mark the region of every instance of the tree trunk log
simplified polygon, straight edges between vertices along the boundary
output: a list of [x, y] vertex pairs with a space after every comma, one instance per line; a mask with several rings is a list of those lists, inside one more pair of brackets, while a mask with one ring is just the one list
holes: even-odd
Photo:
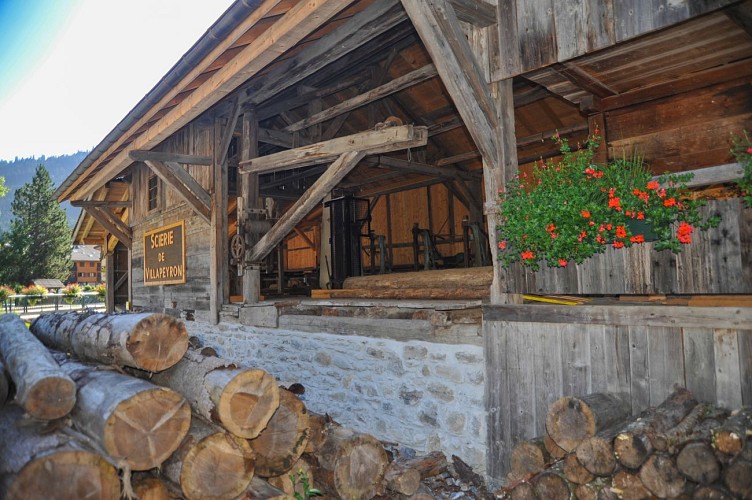
[[[15, 314], [5, 314], [0, 317], [0, 356], [16, 388], [16, 400], [33, 418], [49, 420], [63, 417], [71, 411], [76, 401], [76, 387], [73, 381], [63, 372], [47, 349], [27, 329], [23, 320]], [[8, 384], [3, 373], [2, 378]]]
[[709, 444], [704, 442], [694, 442], [686, 445], [679, 453], [676, 458], [676, 464], [679, 471], [692, 481], [705, 485], [711, 484], [720, 478], [721, 466], [715, 455], [715, 452]]
[[180, 485], [182, 492], [188, 500], [208, 498], [232, 500], [244, 492], [249, 485], [254, 473], [253, 453], [248, 442], [205, 422], [198, 418], [193, 418], [189, 431], [178, 449], [162, 466], [163, 473], [172, 481]]
[[[315, 466], [311, 463], [311, 459], [306, 455], [302, 455], [295, 463], [289, 472], [279, 476], [271, 477], [266, 479], [269, 484], [279, 489], [289, 496], [293, 496], [297, 493], [305, 498], [304, 490], [301, 478], [302, 474], [306, 476], [308, 481], [309, 489], [316, 488], [316, 481]], [[296, 476], [296, 482], [294, 486], [290, 476], [293, 474]]]
[[55, 353], [56, 358], [64, 372], [76, 382], [78, 396], [71, 417], [76, 427], [95, 440], [108, 455], [116, 459], [124, 459], [133, 470], [146, 470], [160, 465], [176, 450], [189, 429], [191, 417], [190, 406], [184, 398], [172, 390], [156, 386], [146, 381], [109, 370], [102, 370], [65, 359], [65, 354]]
[[188, 347], [188, 337], [184, 324], [179, 320], [164, 314], [145, 313], [112, 315], [96, 313], [95, 314], [69, 313], [51, 313], [39, 316], [31, 325], [31, 331], [49, 347], [71, 353], [80, 360], [131, 367], [153, 372], [158, 372], [172, 366], [182, 358]]
[[741, 458], [737, 458], [723, 470], [723, 482], [732, 494], [741, 499], [752, 499], [752, 462], [745, 460]]
[[564, 458], [567, 454], [566, 450], [557, 445], [553, 439], [546, 432], [543, 437], [545, 447], [549, 454], [553, 459], [559, 459]]
[[622, 397], [612, 394], [594, 393], [579, 398], [573, 397], [563, 397], [554, 402], [549, 408], [546, 419], [546, 428], [549, 435], [555, 442], [559, 446], [568, 452], [573, 452], [585, 438], [594, 436], [598, 431], [608, 428], [625, 419], [629, 416], [630, 410], [626, 402]]
[[513, 447], [511, 454], [509, 480], [515, 481], [526, 477], [531, 474], [535, 474], [544, 470], [547, 463], [551, 462], [551, 458], [545, 446], [543, 437], [539, 437], [531, 440], [520, 442]]
[[712, 415], [719, 416], [721, 413], [714, 411], [713, 406], [709, 404], [698, 404], [677, 424], [659, 435], [659, 439], [655, 439], [657, 451], [669, 451], [671, 454], [675, 444], [691, 434], [700, 424], [704, 420]]
[[326, 437], [327, 429], [329, 425], [340, 425], [335, 422], [327, 415], [320, 415], [315, 413], [309, 412], [309, 439], [306, 446], [305, 452], [311, 454], [315, 454], [323, 443]]
[[308, 414], [304, 405], [295, 395], [284, 389], [279, 389], [279, 406], [272, 416], [267, 425], [256, 438], [249, 442], [256, 456], [256, 474], [262, 477], [273, 477], [287, 473], [305, 450], [309, 435]]
[[590, 483], [596, 478], [587, 468], [586, 469], [578, 459], [575, 453], [567, 454], [564, 460], [563, 471], [565, 478], [570, 482], [579, 485]]
[[651, 492], [645, 487], [638, 475], [623, 470], [619, 470], [612, 478], [612, 486], [623, 500], [643, 500], [651, 498], [652, 496]]
[[632, 469], [640, 467], [650, 455], [656, 446], [666, 449], [668, 445], [665, 438], [660, 436], [681, 422], [681, 420], [697, 406], [697, 402], [690, 392], [685, 389], [679, 389], [671, 394], [661, 405], [654, 409], [647, 410], [625, 428], [623, 432], [619, 433], [614, 440], [614, 451], [619, 463], [625, 467]]
[[700, 486], [693, 492], [692, 499], [695, 500], [734, 500], [734, 496], [722, 487], [717, 485], [711, 485], [709, 486]]
[[576, 455], [580, 463], [591, 473], [597, 476], [606, 476], [612, 474], [616, 466], [616, 459], [615, 459], [612, 445], [610, 441], [598, 436], [594, 436], [585, 439], [576, 449]]
[[574, 490], [576, 500], [597, 500], [600, 491], [605, 488], [609, 488], [607, 482], [602, 478], [597, 478], [590, 482], [585, 484], [577, 484]]
[[266, 426], [279, 405], [279, 390], [275, 379], [264, 370], [238, 368], [234, 365], [217, 357], [206, 357], [194, 351], [187, 351], [183, 359], [172, 367], [152, 376], [151, 381], [159, 385], [171, 388], [185, 397], [189, 401], [194, 412], [208, 420], [219, 423], [236, 436], [250, 439], [255, 438]]
[[639, 473], [639, 477], [647, 489], [660, 498], [672, 498], [678, 496], [684, 491], [686, 480], [677, 468], [673, 459], [667, 455], [659, 454], [653, 454], [640, 469]]
[[752, 406], [748, 406], [735, 411], [731, 415], [721, 427], [713, 431], [713, 445], [721, 452], [730, 455], [735, 455], [743, 449], [747, 440], [747, 436], [752, 433]]
[[511, 491], [509, 497], [513, 500], [537, 500], [534, 486], [530, 483], [524, 481], [517, 484]]
[[541, 499], [567, 499], [571, 497], [569, 484], [563, 476], [553, 471], [547, 471], [537, 475], [532, 481], [536, 495]]
[[[330, 427], [325, 441], [316, 456], [318, 460], [320, 468], [330, 474], [323, 474], [319, 483], [327, 487], [337, 498], [350, 499], [369, 499], [380, 493], [388, 464], [386, 452], [380, 442], [370, 435], [357, 433], [350, 429], [342, 427]], [[331, 476], [329, 482], [327, 476]]]
[[447, 471], [448, 466], [448, 462], [445, 455], [440, 451], [434, 451], [426, 455], [420, 456], [410, 459], [398, 459], [397, 461], [401, 466], [415, 469], [419, 472], [422, 480], [431, 477], [437, 476]]
[[283, 491], [273, 486], [266, 481], [257, 476], [254, 476], [245, 494], [242, 498], [252, 500], [292, 500], [293, 497], [288, 495]]
[[347, 278], [343, 284], [343, 289], [389, 289], [393, 290], [398, 289], [443, 288], [447, 289], [466, 288], [470, 284], [475, 288], [483, 288], [488, 289], [491, 285], [493, 278], [493, 267], [477, 267], [475, 268], [467, 268], [398, 273], [352, 277]]
[[132, 477], [131, 482], [133, 489], [139, 500], [173, 500], [169, 488], [162, 479], [149, 475], [145, 475], [142, 477]]
[[116, 469], [100, 455], [83, 449], [80, 445], [59, 430], [52, 430], [44, 423], [24, 418], [22, 408], [9, 404], [0, 411], [0, 427], [3, 431], [3, 436], [0, 440], [0, 497], [9, 500], [48, 499], [69, 499], [92, 498], [117, 500], [120, 496], [120, 482]]
[[421, 476], [419, 470], [412, 468], [403, 466], [393, 461], [388, 467], [385, 476], [385, 482], [387, 489], [399, 493], [403, 495], [410, 496], [416, 493], [421, 483]]

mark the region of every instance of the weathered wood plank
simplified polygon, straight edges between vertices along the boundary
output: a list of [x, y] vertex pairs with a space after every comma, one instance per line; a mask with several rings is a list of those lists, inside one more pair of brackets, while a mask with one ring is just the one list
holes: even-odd
[[737, 330], [727, 329], [714, 329], [713, 335], [715, 359], [716, 399], [718, 405], [727, 408], [734, 409], [742, 407], [741, 374], [740, 366], [739, 347], [737, 337]]
[[133, 206], [132, 201], [102, 201], [80, 200], [74, 200], [70, 202], [72, 206], [77, 207], [85, 208], [86, 207], [109, 208], [128, 208]]
[[427, 141], [427, 127], [415, 127], [411, 125], [405, 125], [378, 130], [369, 131], [333, 139], [285, 151], [240, 162], [242, 174], [271, 172], [284, 170], [333, 161], [342, 154], [353, 152], [362, 152], [366, 154], [376, 154], [414, 147], [424, 146]]
[[517, 4], [516, 0], [498, 0], [497, 10], [499, 47], [499, 66], [497, 70], [493, 75], [493, 81], [503, 80], [522, 72], [522, 67], [518, 40], [519, 34], [517, 22]]
[[[554, 0], [526, 0], [517, 2], [518, 46], [521, 56], [521, 65], [523, 70], [532, 70], [556, 61], [556, 45], [557, 41], [556, 28], [554, 22]], [[575, 36], [571, 33], [566, 36]]]
[[654, 327], [647, 330], [648, 346], [649, 388], [650, 406], [658, 406], [665, 400], [675, 386], [684, 386], [684, 368], [682, 351], [676, 348], [681, 341], [681, 328]]
[[561, 325], [548, 325], [532, 324], [530, 331], [533, 343], [533, 349], [531, 353], [533, 369], [535, 376], [535, 417], [536, 423], [535, 436], [541, 436], [545, 431], [545, 418], [550, 405], [566, 393], [566, 389], [563, 382], [562, 351], [562, 340]]
[[629, 332], [630, 354], [630, 374], [632, 413], [637, 414], [650, 406], [650, 375], [648, 337], [647, 328], [641, 327], [630, 327]]
[[739, 347], [739, 360], [741, 384], [742, 401], [743, 405], [747, 406], [752, 405], [752, 330], [737, 330], [737, 339]]
[[84, 209], [89, 215], [103, 226], [109, 233], [113, 235], [125, 245], [129, 248], [132, 248], [132, 243], [133, 237], [131, 228], [127, 226], [110, 212], [106, 209], [97, 207], [85, 207]]
[[582, 396], [591, 393], [590, 378], [590, 335], [589, 328], [582, 325], [566, 324], [557, 325], [560, 334], [562, 365], [562, 383], [564, 395]]
[[163, 162], [172, 162], [185, 164], [202, 165], [212, 165], [212, 157], [206, 156], [192, 155], [158, 151], [144, 150], [131, 150], [128, 156], [134, 161], [140, 161], [144, 162], [148, 160]]
[[497, 22], [496, 13], [496, 5], [485, 0], [450, 0], [450, 3], [454, 9], [459, 20], [480, 27], [487, 27]]
[[629, 328], [622, 326], [605, 326], [605, 346], [606, 374], [607, 392], [614, 393], [628, 393], [631, 385], [630, 358]]
[[487, 418], [487, 444], [488, 448], [487, 471], [492, 477], [501, 478], [509, 466], [510, 452], [513, 445], [510, 438], [511, 428], [511, 409], [507, 403], [510, 383], [508, 367], [508, 325], [503, 322], [483, 322], [484, 355], [486, 368], [486, 382], [485, 387]]
[[155, 160], [146, 160], [144, 162], [161, 180], [174, 189], [189, 206], [208, 223], [211, 221], [211, 196], [180, 164], [172, 162], [163, 162]]
[[[508, 324], [507, 363], [510, 383], [508, 401], [510, 414], [510, 439], [513, 444], [534, 437], [536, 432], [535, 397], [535, 376], [533, 363], [529, 362], [533, 355], [530, 331], [534, 324]], [[545, 415], [542, 419], [545, 423]]]
[[684, 367], [690, 367], [685, 373], [686, 388], [700, 401], [707, 402], [716, 402], [716, 392], [714, 342], [713, 330], [709, 328], [683, 328], [683, 343]]

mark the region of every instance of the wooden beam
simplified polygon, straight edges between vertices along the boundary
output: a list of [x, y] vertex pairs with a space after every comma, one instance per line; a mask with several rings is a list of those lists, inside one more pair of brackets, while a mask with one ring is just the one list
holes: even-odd
[[291, 132], [305, 129], [311, 126], [333, 118], [363, 106], [432, 78], [437, 75], [436, 69], [433, 64], [429, 64], [395, 79], [385, 84], [370, 90], [364, 93], [344, 101], [338, 104], [295, 123], [283, 129]]
[[480, 178], [480, 173], [468, 172], [455, 167], [438, 166], [395, 158], [387, 156], [379, 156], [378, 161], [380, 166], [391, 168], [403, 171], [416, 173], [449, 179], [456, 179], [471, 180]]
[[[730, 183], [742, 178], [744, 174], [744, 169], [742, 165], [738, 163], [732, 163], [709, 167], [686, 171], [676, 172], [676, 174], [692, 174], [693, 178], [686, 183], [687, 187], [692, 188], [700, 187], [717, 184]], [[658, 180], [660, 176], [655, 176], [652, 180]]]
[[[62, 195], [63, 199], [77, 189], [79, 198], [84, 198], [129, 165], [131, 161], [128, 156], [129, 151], [136, 149], [150, 149], [155, 146], [206, 111], [239, 86], [265, 68], [287, 50], [291, 48], [351, 3], [352, 0], [310, 0], [297, 3], [264, 32], [264, 36], [257, 37], [183, 100], [148, 128], [90, 178], [85, 175], [80, 176]], [[86, 185], [81, 185], [84, 179], [88, 179]]]
[[748, 35], [752, 36], [752, 4], [748, 1], [735, 4], [724, 9], [724, 13], [734, 22], [746, 31]]
[[228, 172], [227, 163], [220, 161], [223, 155], [221, 150], [222, 134], [227, 125], [218, 118], [214, 119], [214, 155], [215, 163], [213, 167], [213, 192], [211, 197], [209, 245], [210, 249], [210, 279], [209, 298], [210, 320], [216, 325], [219, 321], [221, 308], [229, 294], [229, 287], [228, 230], [228, 215], [227, 211], [228, 203]]
[[119, 224], [115, 222], [116, 217], [110, 214], [104, 209], [96, 207], [85, 207], [84, 210], [110, 233], [116, 237], [120, 241], [128, 248], [132, 248], [132, 230], [123, 224], [121, 220]]
[[211, 217], [211, 196], [180, 164], [172, 162], [164, 162], [153, 160], [143, 161], [161, 180], [174, 189], [181, 198], [200, 216], [208, 223], [210, 223]]
[[300, 134], [295, 134], [280, 130], [261, 128], [259, 131], [258, 138], [259, 142], [273, 145], [289, 149], [297, 147], [312, 144], [306, 137], [301, 137]]
[[310, 145], [240, 162], [240, 173], [245, 174], [287, 170], [312, 165], [330, 162], [346, 152], [361, 151], [365, 154], [376, 154], [415, 147], [425, 146], [427, 141], [427, 127], [415, 127], [411, 125], [405, 125], [341, 137]]
[[258, 262], [269, 254], [300, 221], [352, 170], [366, 154], [360, 151], [350, 151], [342, 154], [316, 182], [292, 205], [272, 228], [269, 232], [265, 234], [251, 250], [248, 260], [252, 262]]
[[477, 151], [471, 151], [448, 157], [440, 159], [436, 162], [436, 166], [446, 166], [480, 158], [481, 156], [480, 152], [476, 150]]
[[315, 251], [317, 250], [316, 246], [315, 245], [305, 233], [297, 227], [292, 228], [296, 234], [302, 239], [307, 246]]
[[496, 5], [484, 0], [449, 0], [454, 9], [459, 20], [480, 27], [487, 27], [497, 23]]
[[212, 165], [212, 158], [208, 156], [202, 156], [182, 154], [146, 150], [131, 150], [128, 155], [131, 160], [143, 162], [147, 160], [151, 160], [163, 162], [172, 162], [184, 164], [201, 165]]
[[447, 0], [402, 0], [402, 3], [437, 69], [440, 76], [476, 145], [486, 160], [491, 164], [497, 164], [498, 156], [495, 131], [497, 124], [496, 114], [490, 91], [453, 9]]
[[435, 178], [419, 181], [409, 181], [389, 187], [381, 187], [368, 190], [364, 190], [359, 193], [359, 196], [371, 197], [374, 196], [383, 196], [425, 187], [443, 183], [445, 179]]
[[[242, 128], [240, 142], [240, 161], [258, 156], [258, 117], [255, 107], [246, 106], [242, 118]], [[240, 192], [241, 198], [238, 205], [238, 220], [242, 225], [251, 220], [250, 211], [259, 207], [259, 176], [253, 174], [240, 177]], [[259, 302], [261, 284], [260, 269], [244, 259], [244, 262], [237, 264], [243, 266], [242, 291], [244, 303], [255, 303]], [[252, 234], [245, 234], [244, 242], [247, 249], [255, 240], [256, 236]]]
[[225, 127], [222, 133], [219, 145], [219, 151], [221, 155], [218, 162], [221, 164], [226, 162], [230, 144], [241, 112], [241, 104], [236, 95], [231, 104], [232, 109]]
[[132, 201], [100, 201], [78, 200], [73, 200], [70, 202], [72, 206], [82, 208], [87, 207], [110, 208], [128, 208], [132, 207]]
[[615, 95], [618, 93], [610, 88], [599, 80], [580, 68], [575, 63], [555, 63], [552, 67], [552, 69], [580, 88], [593, 95], [599, 98], [603, 98]]

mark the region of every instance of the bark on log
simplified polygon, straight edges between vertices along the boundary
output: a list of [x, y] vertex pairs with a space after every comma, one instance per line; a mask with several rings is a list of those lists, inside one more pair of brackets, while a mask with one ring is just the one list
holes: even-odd
[[692, 481], [705, 485], [711, 484], [720, 478], [721, 466], [715, 455], [715, 452], [709, 444], [704, 442], [696, 442], [685, 445], [676, 457], [676, 464], [679, 471]]
[[672, 498], [678, 496], [684, 491], [686, 480], [677, 468], [673, 459], [669, 456], [661, 454], [653, 454], [640, 469], [639, 473], [639, 477], [647, 489], [660, 498]]
[[546, 432], [543, 437], [545, 447], [550, 456], [554, 459], [559, 459], [564, 458], [567, 454], [566, 450], [557, 445], [553, 439]]
[[242, 498], [250, 500], [294, 500], [294, 497], [286, 494], [281, 490], [273, 486], [266, 481], [255, 475]]
[[158, 372], [172, 366], [182, 358], [188, 347], [188, 337], [184, 324], [179, 320], [168, 315], [148, 313], [111, 315], [97, 313], [89, 314], [69, 313], [51, 313], [39, 316], [31, 325], [31, 330], [45, 345], [58, 350], [72, 353], [79, 360], [137, 368], [152, 372]]
[[253, 453], [247, 441], [224, 431], [216, 426], [208, 424], [197, 418], [193, 418], [189, 431], [178, 449], [162, 466], [163, 473], [172, 481], [180, 485], [182, 492], [188, 500], [208, 498], [219, 499], [234, 499], [248, 488], [254, 472]]
[[403, 466], [393, 461], [387, 469], [385, 476], [386, 489], [399, 493], [403, 495], [410, 496], [416, 493], [421, 483], [421, 476], [419, 470], [412, 468]]
[[[303, 473], [307, 477], [309, 488], [316, 488], [316, 479], [315, 466], [311, 463], [311, 459], [304, 455], [297, 460], [288, 473], [265, 479], [268, 483], [282, 491], [288, 495], [293, 496], [297, 493], [303, 497], [305, 497], [303, 485], [301, 479]], [[296, 481], [294, 486], [290, 476], [293, 474], [296, 476]]]
[[[35, 418], [49, 420], [63, 417], [70, 412], [76, 401], [76, 385], [61, 369], [44, 345], [30, 333], [22, 319], [14, 314], [5, 314], [0, 317], [0, 356], [16, 388], [16, 399], [26, 412]], [[4, 374], [1, 378], [7, 383]]]
[[133, 489], [139, 500], [170, 500], [174, 497], [171, 496], [170, 490], [163, 480], [157, 477], [149, 476], [145, 476], [143, 477], [136, 477], [131, 479], [131, 482]]
[[616, 460], [614, 456], [613, 448], [610, 441], [598, 436], [594, 436], [585, 439], [577, 448], [576, 453], [577, 458], [582, 465], [591, 473], [597, 476], [606, 476], [612, 474], [616, 466]]
[[493, 280], [493, 267], [477, 267], [475, 268], [466, 268], [399, 273], [352, 277], [347, 278], [343, 284], [343, 289], [405, 289], [438, 288], [452, 289], [468, 287], [468, 283], [477, 288], [489, 288]]
[[545, 447], [544, 438], [540, 437], [531, 440], [520, 442], [514, 446], [511, 453], [509, 479], [515, 481], [526, 477], [531, 474], [535, 474], [544, 470], [546, 465], [552, 459]]
[[730, 455], [735, 455], [741, 451], [745, 446], [749, 434], [752, 434], [752, 406], [747, 406], [733, 412], [731, 415], [721, 427], [713, 431], [713, 445], [721, 452]]
[[109, 456], [126, 461], [132, 470], [146, 470], [158, 466], [176, 450], [188, 431], [191, 419], [190, 406], [184, 398], [172, 390], [156, 386], [146, 381], [109, 370], [100, 369], [65, 359], [65, 354], [56, 353], [55, 357], [64, 372], [76, 382], [78, 397], [70, 416], [77, 428], [96, 441]]
[[553, 471], [547, 471], [537, 475], [532, 481], [537, 498], [546, 499], [568, 499], [571, 495], [569, 485], [565, 478], [559, 474]]
[[323, 443], [326, 437], [327, 427], [330, 425], [340, 425], [335, 422], [327, 415], [322, 415], [310, 412], [309, 413], [309, 439], [306, 445], [305, 453], [315, 454]]
[[406, 460], [402, 459], [396, 461], [402, 466], [412, 468], [419, 472], [422, 480], [431, 477], [437, 476], [447, 471], [448, 466], [448, 462], [445, 455], [440, 451], [435, 451], [425, 455]]
[[524, 481], [519, 483], [511, 490], [510, 495], [511, 500], [537, 500], [534, 486], [530, 483]]
[[549, 408], [546, 419], [546, 429], [549, 435], [560, 447], [569, 452], [573, 452], [585, 438], [594, 436], [598, 431], [608, 428], [629, 417], [630, 409], [624, 398], [615, 394], [593, 393], [580, 398], [572, 397], [563, 397], [554, 402]]
[[723, 475], [723, 482], [732, 494], [738, 498], [747, 499], [752, 499], [752, 462], [740, 458], [736, 458], [731, 464], [724, 468]]
[[319, 483], [326, 487], [338, 498], [349, 499], [366, 499], [371, 498], [380, 493], [388, 462], [386, 453], [380, 442], [370, 435], [357, 433], [350, 429], [342, 427], [330, 427], [325, 440], [317, 455], [320, 468], [329, 473], [316, 477], [321, 477]]
[[279, 405], [279, 390], [275, 379], [264, 370], [238, 368], [233, 364], [216, 357], [208, 357], [191, 350], [176, 365], [153, 376], [150, 380], [158, 385], [171, 388], [186, 398], [195, 412], [206, 419], [220, 424], [236, 436], [251, 439], [256, 437], [266, 426]]
[[609, 487], [606, 480], [602, 478], [596, 478], [596, 479], [586, 484], [578, 484], [574, 489], [575, 498], [578, 500], [597, 500], [600, 491], [605, 488]]
[[689, 413], [697, 406], [697, 402], [690, 392], [685, 389], [675, 390], [658, 408], [647, 410], [625, 428], [623, 432], [619, 433], [614, 440], [614, 452], [619, 463], [625, 467], [635, 469], [641, 466], [657, 446], [665, 449], [667, 445], [665, 438], [660, 436], [677, 425]]
[[9, 404], [0, 411], [0, 427], [3, 431], [3, 437], [0, 441], [0, 497], [8, 500], [93, 498], [117, 500], [120, 496], [120, 481], [115, 468], [100, 455], [84, 449], [60, 430], [52, 430], [44, 423], [24, 418], [22, 408]]
[[734, 496], [722, 487], [717, 485], [711, 485], [709, 486], [700, 486], [693, 492], [692, 499], [695, 500], [734, 500]]
[[2, 361], [2, 356], [0, 353], [0, 409], [4, 406], [7, 401], [9, 393], [9, 383], [4, 365]]
[[619, 470], [612, 478], [612, 489], [618, 494], [622, 500], [642, 500], [651, 498], [652, 494], [644, 485], [638, 475], [623, 470]]
[[309, 434], [308, 413], [303, 403], [295, 395], [284, 389], [279, 389], [279, 406], [272, 416], [267, 425], [256, 438], [249, 442], [256, 456], [256, 474], [262, 477], [273, 477], [287, 473], [305, 450]]
[[570, 482], [579, 485], [587, 484], [593, 481], [595, 477], [578, 459], [576, 453], [571, 453], [566, 456], [564, 460], [563, 471], [565, 478]]
[[675, 444], [691, 434], [700, 424], [704, 420], [712, 415], [718, 416], [720, 414], [713, 410], [713, 406], [709, 404], [698, 404], [677, 424], [664, 432], [659, 434], [659, 439], [656, 440], [656, 448], [660, 451], [668, 451], [672, 454], [672, 450], [676, 449]]

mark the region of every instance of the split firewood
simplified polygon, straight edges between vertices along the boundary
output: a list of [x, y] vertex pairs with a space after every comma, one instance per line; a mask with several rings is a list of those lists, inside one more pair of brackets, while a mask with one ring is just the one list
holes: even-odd
[[620, 470], [613, 476], [611, 489], [623, 500], [645, 500], [652, 497], [651, 493], [642, 482], [638, 475], [624, 470]]
[[151, 313], [125, 314], [106, 314], [100, 313], [86, 314], [69, 312], [65, 313], [50, 313], [39, 316], [32, 323], [30, 329], [44, 344], [51, 348], [70, 353], [79, 360], [132, 367], [152, 372], [158, 372], [172, 366], [182, 358], [188, 347], [188, 337], [184, 324], [180, 320], [167, 315]]
[[67, 360], [64, 353], [54, 353], [55, 358], [64, 372], [77, 384], [77, 402], [70, 414], [75, 426], [92, 439], [111, 457], [118, 460], [124, 460], [132, 470], [146, 470], [158, 466], [176, 450], [188, 431], [191, 419], [190, 406], [184, 398], [172, 390], [154, 385], [146, 381], [117, 372]]
[[556, 444], [568, 452], [573, 452], [585, 438], [594, 436], [597, 432], [610, 427], [628, 418], [630, 410], [625, 398], [620, 395], [599, 393], [595, 393], [578, 398], [569, 396], [560, 398], [550, 406], [546, 418], [546, 431]]
[[728, 455], [735, 455], [742, 451], [749, 436], [752, 435], [752, 406], [748, 406], [733, 412], [723, 425], [719, 428], [713, 431], [713, 444], [719, 451]]
[[[62, 371], [53, 357], [40, 341], [31, 334], [20, 317], [14, 314], [5, 314], [0, 317], [0, 356], [10, 377], [16, 386], [16, 399], [26, 412], [35, 418], [49, 420], [63, 417], [70, 412], [76, 401], [76, 386], [72, 379]], [[2, 374], [2, 378], [6, 383], [6, 397], [7, 395], [7, 381]]]
[[279, 389], [279, 405], [266, 426], [257, 437], [249, 441], [256, 458], [256, 474], [264, 478], [277, 476], [287, 473], [305, 450], [309, 435], [308, 414], [304, 404], [295, 395], [284, 389]]
[[401, 458], [396, 460], [400, 466], [414, 469], [418, 471], [422, 480], [431, 477], [437, 476], [447, 471], [449, 465], [445, 455], [440, 451], [435, 451], [427, 454], [410, 459], [403, 459]]
[[162, 470], [166, 477], [175, 483], [179, 484], [183, 493], [188, 500], [208, 498], [219, 499], [234, 499], [248, 488], [254, 472], [253, 454], [248, 441], [233, 435], [216, 426], [204, 422], [199, 418], [193, 418], [190, 429], [177, 450], [162, 466]]
[[539, 437], [531, 440], [519, 442], [512, 449], [510, 460], [510, 471], [508, 476], [511, 481], [515, 481], [544, 470], [546, 466], [552, 459], [545, 446], [544, 437]]
[[620, 433], [616, 437], [613, 444], [615, 455], [619, 463], [625, 467], [632, 469], [637, 469], [646, 461], [657, 445], [665, 449], [667, 445], [664, 438], [660, 436], [678, 424], [689, 413], [697, 406], [697, 402], [690, 392], [685, 389], [677, 389], [658, 407], [646, 410]]
[[595, 477], [578, 459], [576, 453], [572, 453], [565, 456], [563, 467], [563, 473], [566, 479], [570, 482], [579, 485], [587, 484], [593, 481]]
[[662, 454], [653, 454], [643, 465], [640, 469], [639, 473], [639, 477], [646, 488], [655, 495], [661, 498], [672, 498], [681, 494], [684, 490], [686, 482], [685, 478], [678, 469], [672, 457]]
[[152, 376], [150, 380], [155, 384], [173, 389], [189, 401], [194, 412], [206, 419], [220, 424], [236, 436], [251, 439], [256, 437], [266, 426], [279, 405], [279, 390], [275, 379], [264, 370], [240, 368], [233, 364], [216, 357], [204, 356], [195, 351], [189, 350], [179, 362], [170, 368]]
[[747, 499], [752, 499], [752, 462], [739, 457], [733, 461], [723, 470], [723, 482], [728, 489], [736, 498]]
[[90, 498], [117, 500], [120, 496], [120, 482], [116, 469], [102, 456], [86, 449], [60, 430], [51, 429], [46, 422], [34, 421], [25, 417], [21, 408], [10, 403], [0, 410], [0, 427], [3, 431], [3, 437], [0, 441], [0, 497], [8, 500]]
[[676, 464], [679, 471], [692, 481], [705, 485], [713, 483], [720, 478], [721, 469], [721, 465], [717, 459], [714, 451], [709, 443], [700, 441], [687, 444], [679, 453], [676, 458]]
[[[278, 476], [266, 478], [268, 483], [282, 491], [287, 495], [294, 496], [297, 492], [301, 497], [305, 497], [304, 487], [302, 479], [305, 477], [308, 483], [309, 489], [316, 488], [316, 477], [315, 468], [310, 457], [304, 454], [294, 463], [289, 472]], [[294, 484], [290, 475], [294, 475], [296, 480]]]
[[317, 483], [326, 489], [337, 498], [352, 498], [369, 499], [380, 493], [388, 464], [386, 452], [380, 442], [372, 436], [355, 432], [351, 429], [340, 427], [329, 427], [327, 437], [316, 456], [318, 460], [320, 470], [317, 474]]
[[406, 467], [395, 462], [392, 462], [387, 469], [385, 476], [385, 483], [388, 490], [396, 492], [406, 496], [410, 496], [416, 493], [421, 483], [421, 478], [420, 473], [417, 469]]
[[616, 466], [616, 461], [611, 440], [598, 436], [595, 436], [584, 439], [576, 449], [576, 455], [579, 462], [591, 473], [597, 476], [606, 476], [612, 474]]

